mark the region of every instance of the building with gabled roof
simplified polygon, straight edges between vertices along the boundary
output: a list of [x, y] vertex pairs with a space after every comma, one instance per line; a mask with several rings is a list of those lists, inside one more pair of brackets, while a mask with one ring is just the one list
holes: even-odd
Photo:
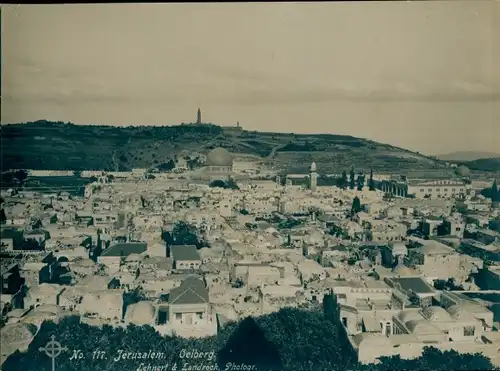
[[192, 277], [188, 277], [183, 281], [179, 287], [171, 290], [169, 297], [169, 302], [170, 306], [175, 305], [203, 304], [208, 303], [208, 291], [205, 287], [204, 282], [199, 279]]
[[104, 250], [101, 256], [117, 256], [126, 257], [132, 254], [141, 254], [147, 250], [147, 244], [139, 242], [133, 242], [131, 243], [117, 243]]
[[103, 264], [107, 267], [110, 274], [117, 272], [119, 270], [123, 260], [129, 256], [133, 254], [144, 254], [147, 250], [147, 244], [142, 242], [135, 243], [117, 243], [111, 246], [104, 250], [102, 254], [98, 258], [98, 263]]
[[182, 281], [179, 287], [175, 288], [170, 291], [168, 301], [169, 305], [168, 312], [169, 323], [173, 328], [180, 327], [184, 329], [200, 327], [211, 327], [216, 321], [215, 315], [209, 302], [209, 293], [203, 281], [194, 277], [189, 277]]
[[170, 254], [173, 259], [175, 269], [185, 270], [186, 269], [192, 269], [196, 270], [200, 268], [202, 262], [201, 257], [195, 245], [174, 245], [170, 247]]

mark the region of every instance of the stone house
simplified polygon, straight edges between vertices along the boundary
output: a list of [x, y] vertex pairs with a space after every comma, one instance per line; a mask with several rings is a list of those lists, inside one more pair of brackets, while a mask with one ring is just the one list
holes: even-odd
[[197, 270], [200, 268], [202, 261], [199, 253], [195, 245], [174, 245], [170, 247], [170, 253], [173, 260], [174, 265], [174, 269], [181, 270]]

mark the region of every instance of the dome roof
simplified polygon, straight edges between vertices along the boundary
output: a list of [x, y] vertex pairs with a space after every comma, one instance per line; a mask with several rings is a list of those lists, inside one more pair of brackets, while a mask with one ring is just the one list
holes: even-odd
[[208, 166], [232, 166], [233, 164], [233, 159], [232, 155], [225, 149], [220, 147], [214, 149], [208, 153], [206, 162]]
[[448, 321], [452, 318], [450, 316], [446, 310], [440, 307], [435, 306], [426, 307], [423, 311], [424, 316], [429, 320], [434, 322], [439, 321]]
[[435, 334], [441, 332], [425, 320], [411, 320], [407, 322], [406, 321], [405, 325], [411, 332], [411, 333], [420, 335], [431, 334]]
[[2, 341], [2, 344], [7, 343], [12, 343], [31, 340], [35, 335], [38, 329], [36, 325], [24, 323], [17, 323], [15, 324], [8, 324], [3, 327], [0, 332]]
[[419, 320], [423, 319], [422, 315], [417, 311], [402, 311], [398, 316], [400, 320], [404, 323], [406, 323], [413, 320]]
[[135, 324], [140, 325], [154, 324], [156, 310], [152, 303], [148, 301], [142, 301], [135, 304], [132, 304], [127, 307], [126, 314], [126, 322]]
[[465, 177], [470, 175], [470, 171], [469, 168], [463, 165], [461, 165], [456, 169], [456, 173], [461, 176]]

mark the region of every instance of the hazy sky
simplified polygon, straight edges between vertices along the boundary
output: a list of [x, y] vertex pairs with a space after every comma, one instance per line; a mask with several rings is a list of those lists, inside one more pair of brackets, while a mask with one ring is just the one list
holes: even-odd
[[102, 4], [4, 6], [2, 12], [2, 123], [42, 120], [70, 121], [79, 124], [142, 125], [170, 125], [196, 120], [196, 109], [201, 106], [204, 121], [229, 126], [239, 121], [244, 128], [264, 131], [348, 134], [372, 139], [431, 154], [439, 154], [459, 150], [500, 151], [500, 1], [471, 1], [331, 3]]

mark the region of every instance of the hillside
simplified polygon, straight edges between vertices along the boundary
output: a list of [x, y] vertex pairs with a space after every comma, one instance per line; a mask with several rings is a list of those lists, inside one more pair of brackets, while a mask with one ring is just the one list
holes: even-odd
[[467, 167], [472, 170], [481, 171], [495, 172], [500, 173], [500, 157], [495, 157], [497, 158], [483, 158], [472, 161], [462, 163]]
[[436, 156], [440, 159], [444, 161], [459, 162], [468, 162], [483, 159], [487, 159], [491, 158], [500, 157], [499, 153], [486, 152], [470, 151], [458, 151], [460, 152], [455, 152], [443, 155]]
[[216, 147], [223, 147], [234, 153], [249, 155], [260, 159], [272, 169], [290, 172], [306, 172], [312, 160], [316, 162], [321, 173], [338, 173], [353, 166], [358, 171], [393, 171], [404, 172], [408, 170], [438, 172], [443, 175], [448, 172], [443, 162], [393, 146], [351, 136], [322, 134], [304, 135], [289, 133], [277, 133], [242, 131], [238, 133], [229, 129], [210, 124], [196, 125], [192, 124], [160, 127], [153, 126], [122, 127], [77, 125], [59, 122], [38, 121], [30, 123], [12, 125], [1, 125], [1, 149], [2, 170], [19, 168], [38, 169], [71, 169], [128, 170], [134, 168], [149, 168], [165, 163], [176, 156], [190, 154], [203, 154]]

